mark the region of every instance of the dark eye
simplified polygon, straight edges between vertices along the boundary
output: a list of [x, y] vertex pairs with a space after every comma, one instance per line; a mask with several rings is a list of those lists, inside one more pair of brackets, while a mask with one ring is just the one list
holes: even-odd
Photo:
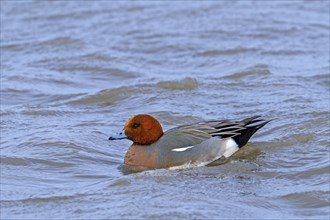
[[132, 127], [135, 128], [137, 128], [141, 125], [138, 123], [134, 123]]

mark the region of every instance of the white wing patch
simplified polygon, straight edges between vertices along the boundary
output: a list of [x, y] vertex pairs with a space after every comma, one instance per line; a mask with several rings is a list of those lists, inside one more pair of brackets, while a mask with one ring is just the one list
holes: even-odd
[[170, 151], [181, 152], [182, 152], [186, 150], [194, 147], [195, 146], [187, 146], [189, 147], [179, 148], [175, 148]]

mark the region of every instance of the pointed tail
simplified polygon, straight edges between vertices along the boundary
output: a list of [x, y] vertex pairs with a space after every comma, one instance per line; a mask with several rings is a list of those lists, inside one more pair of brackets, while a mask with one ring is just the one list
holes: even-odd
[[257, 131], [265, 125], [271, 121], [272, 120], [267, 121], [260, 119], [259, 120], [260, 116], [253, 116], [255, 117], [248, 118], [241, 121], [240, 123], [243, 123], [246, 129], [240, 131], [240, 135], [238, 135], [232, 138], [236, 141], [235, 142], [239, 145], [239, 148], [243, 147], [248, 141], [256, 131]]

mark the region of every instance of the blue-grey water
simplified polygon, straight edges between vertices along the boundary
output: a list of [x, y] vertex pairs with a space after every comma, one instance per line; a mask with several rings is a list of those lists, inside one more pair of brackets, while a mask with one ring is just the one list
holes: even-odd
[[[330, 1], [275, 1], [1, 1], [1, 219], [329, 219], [330, 146], [330, 90], [329, 25]], [[259, 131], [244, 148], [225, 163], [217, 166], [172, 170], [161, 169], [129, 174], [122, 169], [124, 155], [131, 142], [126, 140], [114, 142], [107, 141], [110, 134], [121, 130], [127, 118], [137, 113], [148, 113], [158, 118], [166, 130], [175, 126], [205, 119], [229, 119], [238, 120], [255, 115], [274, 120]]]

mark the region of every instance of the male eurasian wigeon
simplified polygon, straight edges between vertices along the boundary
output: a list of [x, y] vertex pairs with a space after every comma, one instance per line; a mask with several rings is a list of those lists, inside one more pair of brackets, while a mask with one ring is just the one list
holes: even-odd
[[252, 135], [259, 129], [269, 122], [261, 119], [257, 116], [245, 119], [241, 121], [235, 121], [219, 120], [207, 121], [176, 127], [169, 130], [164, 133], [161, 124], [152, 116], [144, 114], [139, 114], [128, 119], [124, 127], [123, 131], [116, 135], [111, 136], [108, 140], [130, 139], [133, 143], [126, 153], [124, 161], [125, 165], [143, 167], [148, 169], [167, 168], [188, 165], [195, 165], [199, 166], [206, 165], [223, 157], [228, 158], [246, 144]]

